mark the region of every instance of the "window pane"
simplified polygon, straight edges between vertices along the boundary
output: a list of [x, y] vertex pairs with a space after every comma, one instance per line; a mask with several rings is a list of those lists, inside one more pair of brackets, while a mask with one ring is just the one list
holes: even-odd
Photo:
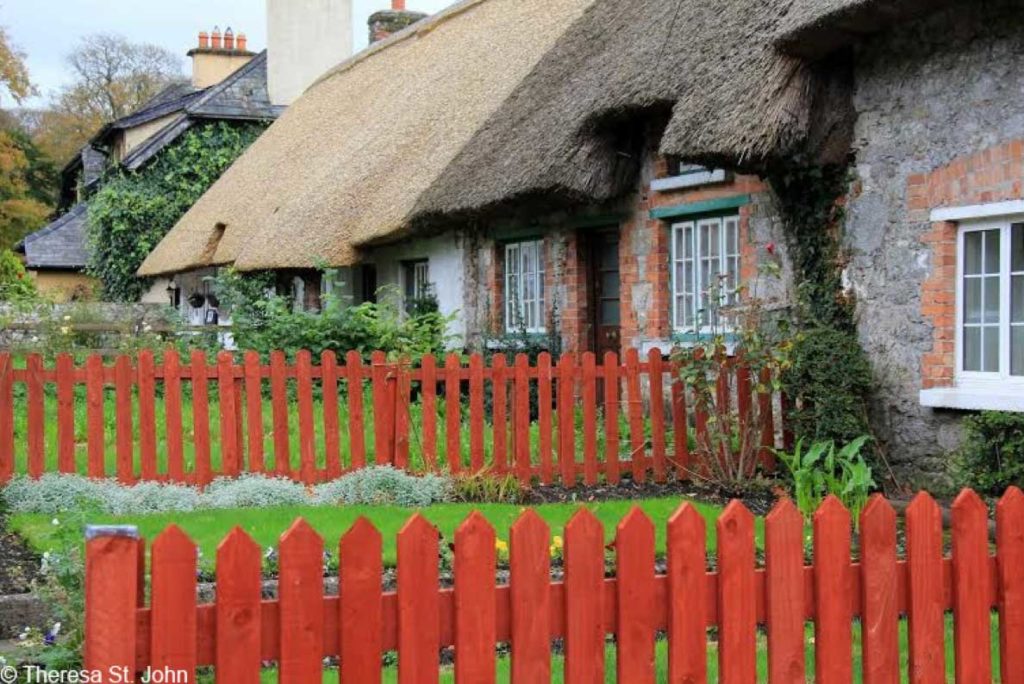
[[984, 272], [988, 274], [998, 274], [1000, 270], [1000, 240], [1001, 234], [999, 230], [989, 230], [984, 232]]
[[687, 259], [694, 259], [693, 230], [693, 226], [691, 224], [685, 226], [684, 231], [684, 241], [683, 243], [684, 249], [682, 253]]
[[738, 238], [738, 220], [734, 219], [728, 219], [725, 221], [726, 239], [726, 253], [729, 255], [735, 255], [739, 253]]
[[1024, 326], [1015, 326], [1011, 328], [1011, 374], [1017, 376], [1024, 375]]
[[1000, 280], [998, 276], [996, 277], [988, 277], [984, 279], [984, 315], [986, 323], [998, 323], [1000, 312]]
[[983, 372], [999, 372], [999, 328], [996, 326], [988, 326], [983, 329]]
[[964, 271], [965, 275], [977, 274], [981, 273], [982, 265], [982, 232], [978, 231], [964, 233]]
[[606, 325], [618, 325], [620, 322], [620, 308], [618, 300], [601, 300], [601, 322]]
[[1024, 271], [1024, 224], [1013, 224], [1011, 227], [1011, 271]]
[[1017, 323], [1024, 322], [1024, 276], [1017, 275], [1011, 277], [1011, 322]]
[[620, 279], [618, 273], [614, 272], [605, 272], [601, 274], [601, 290], [602, 296], [612, 298], [618, 298], [620, 295]]
[[982, 284], [983, 280], [979, 278], [967, 278], [964, 282], [964, 323], [980, 323], [982, 318]]
[[981, 371], [981, 329], [977, 327], [964, 328], [963, 334], [964, 352], [963, 367], [965, 371]]

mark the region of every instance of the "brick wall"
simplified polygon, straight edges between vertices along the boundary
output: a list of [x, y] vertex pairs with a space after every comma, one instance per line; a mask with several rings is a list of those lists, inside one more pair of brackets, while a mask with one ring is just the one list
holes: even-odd
[[[1024, 187], [1024, 140], [1012, 140], [957, 159], [929, 173], [910, 175], [907, 180], [907, 217], [909, 221], [928, 223], [932, 208], [985, 203], [1022, 198]], [[930, 252], [931, 268], [921, 287], [921, 316], [931, 323], [933, 330], [931, 349], [921, 355], [922, 389], [953, 385], [955, 369], [957, 247], [957, 224], [949, 222], [932, 223], [920, 238]]]

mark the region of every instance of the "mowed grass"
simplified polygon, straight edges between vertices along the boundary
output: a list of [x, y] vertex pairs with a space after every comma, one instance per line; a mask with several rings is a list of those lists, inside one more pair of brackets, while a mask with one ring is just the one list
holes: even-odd
[[[382, 534], [384, 563], [388, 565], [396, 564], [396, 535], [416, 509], [388, 506], [341, 506], [337, 507], [291, 507], [248, 509], [205, 510], [189, 513], [121, 516], [89, 515], [85, 522], [96, 524], [137, 524], [141, 537], [151, 541], [171, 524], [177, 525], [200, 547], [203, 568], [213, 569], [217, 545], [236, 526], [242, 527], [262, 548], [277, 547], [280, 537], [297, 518], [304, 518], [325, 540], [325, 549], [336, 555], [340, 538], [360, 516], [369, 519]], [[617, 523], [636, 505], [655, 523], [657, 553], [665, 553], [667, 521], [686, 499], [671, 497], [635, 501], [621, 500], [574, 504], [546, 504], [532, 507], [550, 526], [552, 535], [564, 536], [564, 526], [581, 507], [589, 510], [604, 524], [606, 540], [612, 541]], [[435, 505], [418, 511], [438, 528], [447, 543], [453, 540], [456, 528], [474, 510], [480, 511], [494, 525], [498, 538], [507, 541], [510, 527], [523, 511], [523, 507], [509, 504], [473, 504], [454, 503]], [[51, 515], [17, 514], [10, 518], [9, 527], [27, 539], [32, 548], [41, 553], [53, 548], [58, 530]], [[700, 502], [691, 502], [707, 521], [709, 551], [715, 548], [715, 520], [722, 510], [718, 507]], [[756, 542], [760, 548], [763, 538], [763, 522], [759, 517], [755, 524]], [[79, 524], [83, 521], [76, 516], [56, 516], [62, 524]]]
[[[28, 405], [24, 385], [18, 384], [15, 389], [14, 410], [14, 472], [23, 474], [28, 472]], [[58, 447], [57, 402], [54, 385], [48, 384], [45, 389], [43, 420], [44, 465], [46, 473], [58, 471]], [[103, 393], [104, 472], [111, 477], [117, 475], [117, 416], [115, 390], [108, 386]], [[85, 387], [77, 384], [75, 392], [74, 415], [75, 466], [78, 473], [88, 474], [88, 422]], [[184, 472], [196, 472], [196, 427], [191, 389], [186, 382], [182, 388], [182, 446]], [[285, 470], [298, 471], [300, 467], [300, 426], [293, 381], [289, 381], [287, 406], [288, 462]], [[417, 400], [410, 403], [409, 464], [414, 471], [425, 467], [422, 403]], [[220, 408], [215, 380], [210, 382], [208, 400], [211, 468], [214, 473], [221, 471]], [[339, 456], [342, 469], [353, 466], [350, 421], [347, 392], [340, 388], [338, 398]], [[263, 457], [266, 470], [276, 469], [279, 456], [275, 451], [275, 436], [272, 402], [264, 397], [259, 431], [262, 435]], [[167, 473], [168, 435], [164, 398], [158, 393], [155, 406], [156, 472]], [[316, 468], [326, 468], [324, 402], [318, 393], [312, 403]], [[373, 397], [367, 385], [362, 402], [365, 459], [371, 463], [375, 457], [375, 427]], [[439, 466], [447, 466], [447, 402], [439, 395], [436, 402], [436, 458]], [[133, 391], [131, 424], [134, 473], [141, 474], [140, 418], [137, 393]], [[465, 467], [470, 465], [469, 407], [464, 403], [460, 405], [459, 460]], [[483, 436], [484, 459], [488, 465], [494, 462], [494, 428], [489, 412], [485, 417]], [[630, 452], [630, 433], [624, 412], [619, 412], [619, 454], [622, 461], [628, 461]], [[573, 417], [577, 460], [581, 463], [584, 440], [582, 407], [576, 405]], [[243, 395], [242, 406], [242, 445], [244, 470], [253, 469], [248, 441], [248, 422]], [[538, 422], [533, 420], [529, 429], [531, 457], [536, 465], [540, 457], [540, 432]], [[604, 460], [606, 441], [603, 413], [599, 410], [596, 449], [599, 460]], [[506, 460], [512, 461], [511, 413], [506, 428]], [[552, 444], [557, 448], [558, 424], [557, 411], [552, 412]], [[666, 451], [672, 453], [674, 432], [668, 429]], [[650, 420], [645, 418], [643, 425], [645, 440], [650, 438]], [[688, 432], [687, 439], [693, 444], [693, 436]]]
[[[852, 641], [853, 684], [863, 683], [863, 656], [860, 624], [855, 622], [852, 627]], [[655, 681], [659, 684], [668, 684], [668, 644], [663, 638], [655, 643]], [[946, 616], [945, 639], [946, 682], [954, 683], [954, 631], [952, 617]], [[756, 661], [757, 681], [764, 682], [768, 677], [768, 653], [767, 636], [759, 630], [756, 641]], [[909, 682], [908, 670], [909, 660], [907, 622], [902, 619], [899, 626], [900, 666], [900, 682]], [[805, 636], [805, 665], [807, 682], [815, 681], [814, 627], [808, 624]], [[709, 638], [707, 653], [707, 681], [711, 684], [719, 682], [719, 652], [717, 642]], [[993, 615], [991, 621], [992, 659], [993, 682], [1000, 682], [998, 647], [998, 617]], [[610, 644], [605, 650], [605, 683], [612, 684], [619, 682], [616, 675], [616, 647]], [[504, 684], [511, 683], [511, 660], [507, 657], [498, 657], [495, 664], [497, 682]], [[557, 654], [551, 658], [551, 682], [564, 682], [564, 656]], [[383, 669], [382, 681], [387, 684], [398, 683], [398, 667], [392, 665]], [[455, 684], [454, 667], [445, 666], [440, 669], [440, 684]], [[272, 684], [278, 681], [277, 669], [265, 669], [261, 675], [261, 683]], [[338, 670], [333, 668], [325, 668], [322, 682], [334, 684], [338, 683]], [[197, 680], [205, 684], [214, 682], [212, 676], [202, 675]]]

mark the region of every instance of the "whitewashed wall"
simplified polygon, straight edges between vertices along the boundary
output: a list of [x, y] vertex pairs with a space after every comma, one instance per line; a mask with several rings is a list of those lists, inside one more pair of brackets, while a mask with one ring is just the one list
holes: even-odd
[[400, 294], [404, 291], [403, 262], [425, 259], [429, 261], [429, 277], [437, 296], [440, 310], [445, 315], [458, 314], [448, 330], [458, 338], [451, 342], [453, 347], [462, 346], [466, 330], [463, 313], [464, 299], [464, 261], [463, 241], [460, 235], [449, 233], [440, 236], [423, 239], [411, 239], [399, 244], [376, 248], [369, 252], [364, 262], [376, 265], [378, 287], [395, 287]]

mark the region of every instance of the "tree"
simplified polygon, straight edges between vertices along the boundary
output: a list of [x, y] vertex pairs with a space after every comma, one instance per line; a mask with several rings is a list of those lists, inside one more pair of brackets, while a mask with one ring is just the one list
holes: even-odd
[[123, 117], [137, 110], [169, 84], [182, 79], [182, 61], [173, 53], [156, 45], [132, 43], [120, 35], [96, 34], [83, 39], [66, 59], [74, 80], [59, 90], [53, 97], [48, 111], [40, 116], [37, 142], [61, 163], [65, 162], [106, 123]]
[[17, 104], [34, 93], [35, 89], [30, 80], [28, 70], [24, 62], [24, 55], [11, 44], [5, 28], [0, 25], [0, 86]]
[[[43, 225], [50, 212], [46, 192], [55, 186], [55, 171], [27, 136], [14, 128], [9, 117], [3, 117], [0, 130], [0, 249], [8, 249], [23, 236]], [[22, 54], [10, 44], [5, 28], [0, 27], [0, 89], [18, 104], [34, 92]]]

